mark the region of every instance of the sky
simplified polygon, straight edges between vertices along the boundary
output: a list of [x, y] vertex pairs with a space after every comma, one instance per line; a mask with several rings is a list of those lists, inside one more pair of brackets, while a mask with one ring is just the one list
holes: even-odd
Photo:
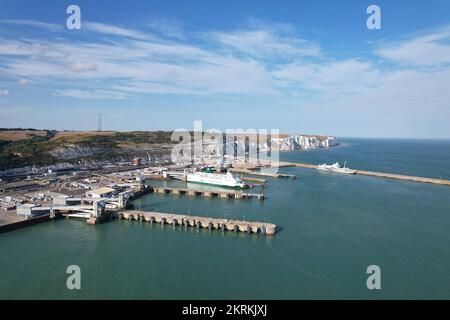
[[[172, 130], [180, 128], [192, 129], [195, 120], [203, 121], [203, 129], [278, 129], [284, 133], [325, 134], [341, 137], [450, 138], [450, 1], [375, 1], [354, 0], [338, 1], [259, 1], [255, 0], [185, 1], [121, 1], [41, 1], [0, 0], [0, 127], [20, 127], [63, 130], [97, 130], [98, 113], [102, 114], [103, 130]], [[66, 28], [67, 6], [77, 4], [81, 10], [81, 30], [70, 30]], [[366, 27], [367, 7], [374, 4], [381, 8], [381, 30], [371, 30]]]

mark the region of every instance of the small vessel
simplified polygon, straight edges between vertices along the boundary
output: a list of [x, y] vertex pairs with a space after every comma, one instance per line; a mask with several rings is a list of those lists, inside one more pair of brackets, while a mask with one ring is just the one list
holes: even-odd
[[340, 166], [339, 162], [337, 162], [335, 163], [330, 165], [326, 164], [319, 164], [317, 168], [317, 170], [332, 172], [342, 173], [347, 174], [356, 174], [356, 170], [350, 169], [346, 167], [346, 162], [345, 162], [343, 167]]
[[216, 173], [208, 169], [204, 171], [195, 171], [187, 173], [186, 177], [186, 181], [189, 182], [199, 183], [220, 186], [234, 188], [247, 188], [251, 186], [244, 182], [237, 176], [235, 176], [229, 172], [224, 174], [220, 173]]

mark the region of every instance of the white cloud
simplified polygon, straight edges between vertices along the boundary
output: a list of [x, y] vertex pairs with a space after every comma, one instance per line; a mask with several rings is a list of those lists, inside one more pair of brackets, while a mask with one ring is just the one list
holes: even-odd
[[184, 38], [184, 34], [182, 26], [183, 25], [179, 22], [174, 20], [162, 19], [155, 19], [149, 23], [148, 26], [149, 27], [155, 30], [168, 37], [182, 39]]
[[0, 90], [0, 96], [9, 96], [9, 91], [7, 90]]
[[18, 82], [20, 85], [25, 86], [29, 84], [29, 80], [27, 79], [19, 79]]
[[61, 25], [33, 20], [29, 20], [11, 19], [1, 19], [0, 22], [1, 23], [11, 24], [25, 26], [30, 27], [41, 28], [46, 29], [50, 31], [60, 31], [64, 29], [63, 25]]
[[417, 66], [437, 66], [450, 63], [450, 26], [409, 40], [394, 42], [383, 43], [374, 52], [381, 57], [387, 59], [399, 64]]
[[220, 32], [213, 33], [212, 35], [217, 41], [226, 46], [234, 49], [243, 53], [249, 54], [255, 57], [275, 56], [288, 57], [314, 56], [315, 57], [320, 56], [321, 52], [319, 46], [303, 39], [283, 37], [277, 35], [269, 31], [261, 29], [235, 32], [230, 33]]
[[56, 93], [61, 96], [90, 100], [95, 99], [124, 99], [130, 96], [116, 91], [100, 90], [87, 90], [71, 89], [66, 90], [56, 90]]
[[95, 22], [83, 22], [82, 26], [83, 30], [85, 28], [90, 31], [116, 36], [131, 38], [143, 40], [148, 40], [152, 38], [150, 34], [137, 30], [130, 29], [108, 24], [101, 23]]
[[71, 64], [67, 67], [72, 71], [77, 72], [96, 71], [97, 69], [97, 64], [93, 63], [86, 63], [80, 62], [76, 62]]
[[[106, 84], [107, 81], [114, 81], [114, 87], [132, 92], [153, 93], [203, 94], [220, 93], [231, 93], [250, 94], [254, 93], [267, 94], [275, 93], [272, 80], [263, 64], [253, 59], [246, 58], [242, 59], [216, 50], [207, 50], [197, 46], [184, 44], [174, 41], [163, 41], [123, 39], [104, 43], [73, 43], [60, 39], [56, 41], [45, 41], [29, 43], [25, 40], [14, 42], [13, 49], [26, 57], [7, 59], [5, 70], [10, 76], [21, 77], [37, 77], [55, 81], [59, 79], [61, 84], [65, 81], [101, 80], [105, 85], [104, 89], [109, 89], [111, 85]], [[83, 92], [75, 92], [69, 91], [69, 96], [84, 98], [94, 96]], [[0, 52], [10, 51], [11, 43], [3, 40], [0, 44]], [[109, 97], [109, 95], [95, 95], [95, 97]], [[134, 83], [141, 80], [142, 84]]]
[[308, 63], [302, 62], [285, 65], [273, 72], [274, 77], [280, 80], [284, 85], [293, 86], [299, 86], [304, 89], [318, 91], [322, 94], [326, 92], [336, 94], [352, 94], [361, 92], [365, 88], [377, 86], [380, 84], [380, 71], [370, 62], [361, 61], [353, 59], [347, 59], [349, 60], [321, 62], [317, 63], [309, 62]]
[[50, 47], [38, 41], [22, 40], [15, 40], [1, 39], [0, 46], [0, 55], [7, 55], [26, 56], [39, 55], [43, 56], [52, 52], [49, 49]]

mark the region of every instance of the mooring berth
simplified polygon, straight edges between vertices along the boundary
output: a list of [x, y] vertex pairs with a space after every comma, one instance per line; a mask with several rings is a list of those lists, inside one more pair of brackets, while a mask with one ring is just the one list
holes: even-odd
[[277, 225], [270, 223], [256, 222], [241, 220], [233, 220], [209, 217], [196, 216], [176, 214], [169, 213], [151, 212], [131, 210], [126, 210], [115, 213], [119, 219], [138, 220], [136, 221], [144, 222], [167, 224], [175, 226], [177, 225], [189, 227], [205, 228], [226, 231], [243, 232], [267, 235], [271, 235], [275, 234], [277, 230]]
[[212, 190], [195, 189], [187, 188], [163, 187], [159, 187], [147, 186], [150, 188], [150, 192], [160, 193], [160, 194], [183, 195], [193, 196], [212, 197], [234, 199], [250, 199], [254, 198], [260, 200], [264, 200], [264, 193], [249, 193], [232, 191]]

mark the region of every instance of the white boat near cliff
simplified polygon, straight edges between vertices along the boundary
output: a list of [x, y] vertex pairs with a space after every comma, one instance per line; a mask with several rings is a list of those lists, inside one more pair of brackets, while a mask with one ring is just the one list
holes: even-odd
[[356, 170], [352, 169], [346, 167], [346, 163], [343, 164], [345, 165], [341, 167], [338, 161], [335, 163], [330, 165], [326, 164], [320, 164], [317, 166], [317, 170], [329, 172], [333, 172], [347, 174], [356, 174]]

